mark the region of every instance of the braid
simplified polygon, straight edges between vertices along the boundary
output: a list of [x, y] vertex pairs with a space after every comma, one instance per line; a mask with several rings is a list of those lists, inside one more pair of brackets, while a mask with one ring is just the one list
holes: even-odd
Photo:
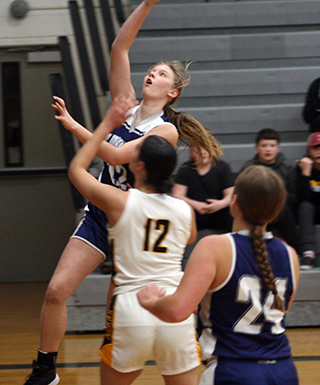
[[179, 135], [179, 140], [189, 147], [195, 147], [200, 153], [202, 148], [207, 151], [212, 159], [218, 160], [223, 153], [220, 144], [214, 137], [209, 130], [205, 128], [202, 124], [190, 115], [183, 112], [179, 112], [175, 110], [167, 104], [164, 108], [164, 112], [167, 118], [177, 127]]
[[276, 285], [273, 274], [271, 266], [268, 259], [268, 254], [266, 246], [264, 239], [261, 225], [254, 225], [251, 232], [252, 241], [253, 249], [254, 256], [256, 261], [264, 283], [267, 288], [274, 294], [274, 302], [273, 304], [274, 308], [279, 310], [283, 312], [286, 312], [284, 305], [284, 301], [280, 297], [277, 291]]

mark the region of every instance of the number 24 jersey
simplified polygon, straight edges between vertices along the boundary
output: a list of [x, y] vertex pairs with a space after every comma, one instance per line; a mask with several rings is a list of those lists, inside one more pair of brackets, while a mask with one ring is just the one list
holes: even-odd
[[[231, 242], [233, 253], [233, 260], [231, 270], [226, 280], [217, 288], [207, 293], [201, 303], [199, 315], [199, 340], [202, 351], [202, 360], [208, 360], [211, 356], [216, 356], [231, 359], [266, 360], [272, 360], [290, 357], [291, 351], [285, 332], [285, 326], [284, 321], [285, 313], [273, 308], [274, 295], [266, 288], [262, 280], [261, 275], [255, 261], [251, 244], [251, 238], [248, 231], [244, 230], [238, 233], [227, 234]], [[286, 244], [273, 237], [271, 233], [265, 233], [269, 259], [275, 279], [278, 293], [284, 300], [286, 307], [296, 286], [294, 276], [292, 258]]]

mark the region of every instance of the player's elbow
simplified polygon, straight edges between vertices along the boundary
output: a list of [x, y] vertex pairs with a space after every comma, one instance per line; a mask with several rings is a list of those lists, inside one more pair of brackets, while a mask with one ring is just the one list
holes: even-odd
[[68, 168], [67, 174], [70, 181], [77, 189], [78, 187], [78, 182], [81, 178], [81, 170], [75, 165], [74, 165], [72, 161]]
[[171, 321], [169, 322], [175, 323], [179, 323], [185, 320], [188, 317], [182, 316], [182, 314], [175, 313], [171, 318]]
[[190, 314], [187, 313], [177, 306], [177, 307], [172, 308], [166, 313], [166, 317], [165, 321], [167, 322], [174, 323], [178, 323], [183, 321], [188, 318]]
[[118, 162], [116, 158], [109, 159], [110, 161], [106, 162], [111, 166], [115, 166], [120, 164], [122, 164]]
[[67, 173], [69, 179], [72, 183], [72, 181], [74, 177], [74, 167], [72, 163], [72, 161], [68, 168]]

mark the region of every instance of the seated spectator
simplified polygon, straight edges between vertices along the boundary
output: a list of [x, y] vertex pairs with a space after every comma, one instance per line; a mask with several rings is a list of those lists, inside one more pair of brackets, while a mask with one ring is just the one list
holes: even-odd
[[312, 82], [309, 87], [306, 95], [305, 104], [302, 111], [302, 115], [305, 122], [309, 125], [309, 129], [311, 133], [320, 131], [320, 77]]
[[294, 168], [280, 151], [280, 137], [277, 131], [270, 128], [267, 128], [260, 130], [256, 136], [255, 145], [256, 155], [244, 164], [240, 171], [252, 165], [262, 165], [272, 169], [284, 180], [287, 191], [287, 201], [283, 209], [277, 219], [268, 225], [268, 230], [273, 232], [274, 235], [282, 239], [297, 250], [299, 248], [298, 235], [296, 228], [295, 210], [296, 204], [296, 184]]
[[300, 249], [302, 257], [300, 268], [304, 270], [307, 269], [312, 269], [315, 265], [315, 250], [314, 225], [320, 223], [320, 132], [315, 132], [309, 136], [307, 147], [307, 155], [300, 160], [296, 167], [297, 175], [298, 216], [298, 222], [300, 229]]
[[221, 160], [216, 161], [210, 157], [208, 152], [202, 149], [201, 154], [194, 148], [190, 150], [190, 160], [182, 164], [179, 168], [175, 178], [175, 182], [173, 192], [174, 197], [185, 200], [195, 211], [198, 231], [198, 236], [195, 243], [187, 246], [183, 262], [183, 269], [191, 252], [198, 240], [204, 236], [209, 234], [227, 232], [231, 231], [232, 223], [232, 218], [229, 211], [229, 207], [233, 191], [234, 181], [234, 177], [228, 164]]

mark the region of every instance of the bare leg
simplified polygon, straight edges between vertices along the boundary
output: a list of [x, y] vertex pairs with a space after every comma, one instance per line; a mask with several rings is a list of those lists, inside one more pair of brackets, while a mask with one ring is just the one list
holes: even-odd
[[166, 385], [197, 385], [199, 381], [198, 376], [198, 367], [191, 370], [177, 375], [167, 376], [163, 375], [164, 380]]
[[140, 370], [132, 372], [125, 373], [117, 371], [108, 365], [101, 361], [100, 370], [101, 385], [128, 385], [132, 384], [137, 377], [142, 373], [142, 370]]
[[67, 325], [67, 313], [66, 302], [81, 281], [95, 269], [103, 259], [102, 254], [81, 240], [73, 237], [69, 241], [61, 256], [60, 260], [50, 281], [46, 292], [41, 314], [40, 329], [40, 349], [45, 352], [53, 352], [58, 350], [61, 341], [65, 333]]

